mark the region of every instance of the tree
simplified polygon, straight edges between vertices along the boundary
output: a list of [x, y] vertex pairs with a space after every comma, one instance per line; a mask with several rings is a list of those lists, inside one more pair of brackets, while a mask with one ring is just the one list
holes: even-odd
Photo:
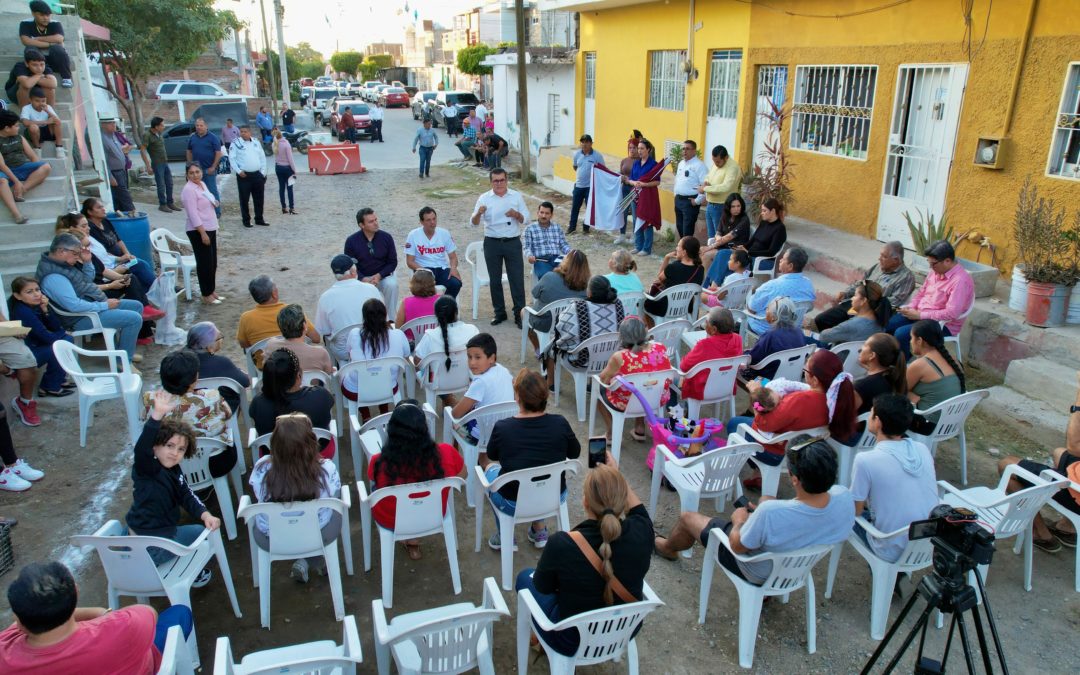
[[323, 75], [325, 71], [325, 65], [323, 61], [319, 60], [317, 61], [306, 61], [300, 64], [299, 75], [300, 78], [310, 78], [314, 79]]
[[299, 62], [312, 62], [317, 61], [321, 63], [325, 61], [324, 56], [313, 48], [308, 42], [301, 42], [294, 47], [287, 47], [287, 55], [295, 58]]
[[459, 50], [457, 57], [457, 67], [460, 72], [471, 75], [489, 75], [493, 72], [490, 66], [483, 66], [479, 64], [489, 55], [495, 53], [494, 49], [484, 44], [478, 44], [473, 46], [467, 47]]
[[[280, 72], [279, 63], [279, 56], [275, 51], [269, 50], [266, 61], [259, 66], [259, 77], [268, 83], [269, 79], [268, 67], [273, 68], [273, 72], [276, 74]], [[291, 48], [287, 48], [285, 57], [287, 70], [289, 74], [300, 73], [302, 66], [299, 60], [296, 59]], [[320, 69], [319, 75], [323, 74]]]
[[123, 78], [131, 94], [131, 100], [122, 97], [116, 92], [111, 78], [107, 78], [105, 87], [122, 108], [131, 123], [136, 142], [141, 142], [144, 125], [140, 103], [144, 98], [143, 86], [147, 78], [162, 72], [183, 68], [192, 63], [211, 45], [227, 36], [228, 32], [244, 26], [231, 11], [214, 10], [214, 0], [186, 0], [182, 3], [171, 0], [126, 0], [120, 3], [113, 0], [83, 0], [80, 4], [80, 17], [108, 28], [111, 34], [110, 42], [97, 42], [95, 46], [101, 55], [102, 61]]
[[364, 57], [362, 53], [354, 51], [349, 51], [345, 52], [336, 52], [331, 56], [330, 61], [331, 67], [337, 72], [344, 73], [355, 76], [359, 69], [360, 64], [364, 61]]
[[378, 70], [391, 67], [393, 64], [392, 56], [388, 54], [369, 55], [359, 67], [360, 80], [371, 80], [377, 77]]

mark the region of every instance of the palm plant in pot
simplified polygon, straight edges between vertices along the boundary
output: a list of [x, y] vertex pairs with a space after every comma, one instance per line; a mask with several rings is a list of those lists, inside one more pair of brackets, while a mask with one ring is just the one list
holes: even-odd
[[1032, 325], [1042, 327], [1059, 326], [1064, 324], [1068, 306], [1070, 287], [1074, 285], [1080, 272], [1080, 209], [1075, 215], [1071, 226], [1066, 226], [1066, 210], [1057, 208], [1054, 200], [1040, 197], [1029, 176], [1020, 192], [1014, 222], [1014, 239], [1027, 283], [1026, 322]]
[[768, 121], [769, 128], [763, 150], [758, 156], [751, 169], [743, 178], [743, 195], [746, 200], [753, 203], [750, 214], [751, 219], [756, 222], [759, 215], [761, 205], [770, 198], [775, 198], [787, 209], [793, 201], [793, 191], [790, 184], [794, 177], [793, 166], [782, 141], [784, 125], [791, 115], [789, 108], [775, 104], [772, 100], [768, 100], [769, 110], [759, 114]]

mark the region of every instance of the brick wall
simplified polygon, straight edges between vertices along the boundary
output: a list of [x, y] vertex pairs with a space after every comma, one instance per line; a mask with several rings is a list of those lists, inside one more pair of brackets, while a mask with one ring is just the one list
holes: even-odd
[[185, 69], [164, 72], [147, 79], [144, 91], [151, 93], [156, 91], [159, 83], [170, 80], [188, 79], [203, 82], [210, 82], [216, 84], [229, 93], [240, 93], [240, 77], [233, 69], [237, 67], [236, 60], [219, 55], [216, 50], [212, 49], [204, 53], [192, 64]]

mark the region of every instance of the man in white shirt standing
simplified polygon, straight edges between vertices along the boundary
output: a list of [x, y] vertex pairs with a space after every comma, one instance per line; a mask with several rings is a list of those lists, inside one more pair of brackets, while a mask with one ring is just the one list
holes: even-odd
[[35, 149], [40, 149], [43, 141], [54, 141], [57, 151], [57, 157], [63, 158], [65, 154], [62, 137], [62, 122], [48, 102], [44, 90], [38, 87], [33, 87], [29, 94], [30, 102], [22, 108], [20, 115], [21, 121], [27, 131], [31, 143]]
[[362, 323], [362, 307], [369, 298], [383, 300], [377, 286], [359, 281], [354, 259], [342, 253], [333, 257], [330, 267], [337, 281], [320, 296], [314, 324], [319, 334], [324, 336], [324, 342], [334, 354], [339, 362], [349, 361], [348, 332], [341, 332], [334, 341], [329, 339], [347, 327]]
[[482, 194], [475, 205], [471, 221], [474, 226], [484, 223], [484, 251], [485, 263], [491, 280], [490, 287], [494, 317], [490, 325], [497, 325], [506, 321], [507, 316], [501, 280], [504, 264], [512, 296], [514, 321], [521, 328], [521, 311], [525, 308], [524, 267], [520, 231], [528, 209], [520, 192], [508, 189], [508, 176], [505, 169], [495, 168], [490, 173], [491, 190]]
[[248, 203], [250, 198], [254, 204], [254, 221], [256, 225], [265, 226], [270, 225], [263, 218], [264, 188], [266, 177], [266, 157], [261, 143], [252, 138], [250, 125], [241, 125], [240, 130], [240, 138], [233, 142], [229, 150], [229, 159], [236, 177], [243, 227], [252, 228]]
[[371, 139], [371, 143], [377, 140], [384, 143], [382, 131], [384, 115], [384, 110], [381, 106], [377, 99], [369, 109], [369, 118], [372, 124]]
[[475, 111], [476, 115], [479, 120], [481, 125], [487, 120], [488, 109], [485, 104], [485, 100], [481, 100], [479, 104], [475, 107]]
[[698, 187], [704, 183], [708, 172], [703, 162], [696, 156], [697, 150], [696, 142], [688, 139], [684, 141], [682, 148], [682, 161], [678, 164], [674, 186], [676, 226], [680, 238], [687, 236], [694, 236], [698, 215], [706, 197], [698, 193]]
[[437, 213], [431, 206], [425, 206], [419, 210], [420, 227], [413, 229], [408, 235], [405, 243], [406, 263], [410, 270], [428, 269], [434, 274], [436, 284], [446, 287], [446, 295], [456, 298], [462, 286], [458, 265], [457, 247], [449, 231], [437, 226]]
[[448, 101], [446, 105], [443, 109], [443, 115], [448, 137], [453, 137], [459, 133], [458, 128], [458, 120], [459, 111], [453, 101]]

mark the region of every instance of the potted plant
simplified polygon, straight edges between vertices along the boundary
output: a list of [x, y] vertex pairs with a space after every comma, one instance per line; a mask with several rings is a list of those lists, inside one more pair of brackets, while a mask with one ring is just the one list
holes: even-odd
[[1080, 272], [1080, 210], [1076, 213], [1071, 227], [1065, 226], [1066, 214], [1065, 208], [1057, 209], [1054, 201], [1039, 197], [1037, 187], [1032, 184], [1029, 176], [1020, 192], [1014, 222], [1014, 238], [1027, 282], [1026, 322], [1039, 327], [1059, 326], [1065, 323], [1071, 290]]
[[[759, 114], [768, 121], [769, 127], [763, 152], [758, 156], [759, 162], [755, 162], [749, 174], [749, 185], [743, 185], [745, 199], [753, 203], [750, 213], [751, 218], [755, 223], [759, 216], [761, 205], [770, 198], [775, 198], [787, 209], [793, 201], [793, 191], [790, 184], [794, 176], [793, 167], [782, 141], [785, 122], [790, 118], [790, 109], [777, 105], [768, 99], [769, 110]], [[743, 182], [747, 181], [746, 175]]]
[[[677, 171], [678, 165], [683, 159], [682, 153], [683, 145], [681, 144], [671, 145], [668, 151], [668, 164], [673, 174]], [[702, 159], [702, 149], [697, 149], [695, 154], [698, 159]]]

